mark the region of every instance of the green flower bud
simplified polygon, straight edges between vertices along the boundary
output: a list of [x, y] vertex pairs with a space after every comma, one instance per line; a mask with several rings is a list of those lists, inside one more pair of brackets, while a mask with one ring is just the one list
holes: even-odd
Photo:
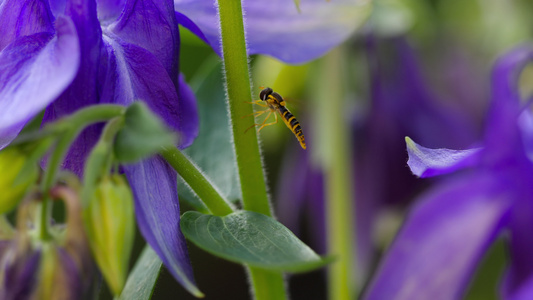
[[97, 263], [104, 276], [112, 292], [116, 295], [120, 295], [126, 280], [128, 269], [128, 265], [135, 233], [133, 198], [132, 193], [128, 185], [120, 175], [113, 175], [110, 177], [104, 177], [101, 182], [97, 185], [92, 198], [84, 213], [84, 217], [88, 234], [90, 245]]
[[25, 168], [28, 157], [18, 150], [20, 149], [10, 147], [0, 151], [0, 192], [0, 214], [1, 214], [11, 211], [19, 202], [23, 197], [31, 183], [35, 181], [37, 174], [36, 169], [32, 169], [29, 173]]
[[37, 284], [34, 291], [34, 299], [56, 299], [60, 300], [81, 299], [82, 295], [81, 280], [81, 275], [74, 261], [64, 249], [52, 243], [44, 243], [40, 249], [41, 255], [41, 260]]

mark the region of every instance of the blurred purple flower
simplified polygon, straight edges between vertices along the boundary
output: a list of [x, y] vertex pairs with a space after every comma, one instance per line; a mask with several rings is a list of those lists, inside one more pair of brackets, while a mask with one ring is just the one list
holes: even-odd
[[[50, 192], [52, 198], [64, 200], [66, 211], [66, 224], [56, 225], [62, 227], [59, 231], [63, 233], [60, 238], [52, 235], [46, 242], [41, 240], [37, 241], [35, 235], [36, 222], [33, 207], [42, 200], [39, 193], [29, 193], [17, 210], [16, 221], [16, 230], [12, 236], [5, 240], [0, 240], [0, 299], [7, 300], [48, 299], [66, 300], [75, 299], [92, 299], [94, 295], [94, 287], [95, 279], [94, 264], [90, 255], [90, 251], [83, 225], [82, 206], [77, 192], [67, 187], [57, 187]], [[56, 227], [54, 231], [59, 232]]]
[[522, 70], [533, 58], [533, 46], [523, 46], [499, 58], [493, 71], [492, 82], [492, 101], [487, 123], [483, 147], [479, 149], [459, 150], [437, 149], [433, 150], [419, 146], [408, 139], [409, 165], [415, 174], [422, 177], [453, 172], [459, 169], [467, 169], [457, 176], [449, 178], [423, 196], [411, 213], [383, 261], [366, 294], [366, 299], [426, 299], [437, 298], [450, 299], [461, 298], [479, 262], [492, 243], [504, 230], [509, 232], [509, 242], [511, 263], [505, 275], [501, 292], [504, 299], [531, 299], [533, 295], [533, 265], [531, 229], [533, 225], [533, 166], [532, 159], [533, 116], [529, 110], [529, 102], [525, 107], [521, 104], [518, 86], [518, 78]]
[[[98, 0], [98, 11], [95, 0], [56, 0], [52, 1], [42, 0], [4, 0], [0, 5], [0, 112], [0, 148], [5, 147], [18, 133], [27, 122], [46, 107], [44, 122], [54, 120], [90, 104], [109, 103], [128, 105], [139, 99], [145, 101], [152, 110], [162, 117], [168, 126], [180, 134], [180, 147], [186, 147], [191, 144], [198, 132], [197, 110], [194, 96], [179, 72], [179, 34], [175, 11], [171, 0]], [[195, 285], [184, 239], [179, 228], [179, 205], [176, 193], [176, 174], [163, 160], [153, 157], [137, 164], [124, 167], [135, 195], [137, 208], [136, 213], [141, 233], [156, 252], [173, 275], [187, 289], [197, 296], [201, 294]], [[81, 176], [85, 159], [99, 136], [102, 125], [96, 125], [88, 128], [80, 135], [69, 151], [64, 166]]]
[[[379, 40], [370, 37], [366, 43], [369, 66], [369, 111], [365, 112], [364, 117], [354, 121], [354, 131], [353, 136], [356, 148], [354, 152], [356, 222], [357, 232], [358, 262], [357, 269], [362, 281], [371, 269], [376, 247], [374, 235], [378, 216], [386, 208], [402, 209], [424, 185], [414, 178], [405, 164], [405, 148], [404, 137], [409, 134], [431, 145], [444, 145], [448, 143], [458, 146], [469, 146], [477, 139], [474, 127], [464, 115], [440, 101], [429, 88], [421, 71], [415, 53], [404, 38], [394, 38]], [[311, 237], [313, 246], [323, 254], [326, 250], [324, 206], [324, 196], [321, 171], [312, 164], [307, 154], [300, 151], [292, 151], [288, 154], [280, 180], [278, 194], [278, 215], [281, 221], [298, 234]], [[301, 226], [304, 219], [307, 231], [302, 233]], [[309, 139], [312, 148], [312, 134]]]

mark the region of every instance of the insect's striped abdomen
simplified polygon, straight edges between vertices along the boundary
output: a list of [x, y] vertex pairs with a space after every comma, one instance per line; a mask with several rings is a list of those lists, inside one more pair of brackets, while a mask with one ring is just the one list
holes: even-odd
[[303, 149], [307, 149], [306, 148], [305, 138], [299, 122], [298, 121], [290, 111], [285, 107], [284, 106], [280, 105], [278, 109], [285, 123], [290, 130], [291, 130], [298, 140], [300, 144]]

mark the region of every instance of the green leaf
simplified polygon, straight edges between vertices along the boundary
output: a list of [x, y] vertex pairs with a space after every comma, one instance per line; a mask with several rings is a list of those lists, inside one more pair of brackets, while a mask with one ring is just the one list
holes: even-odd
[[301, 272], [319, 268], [330, 262], [332, 258], [322, 258], [300, 240], [286, 227], [272, 218], [259, 213], [248, 211], [239, 211], [223, 217], [208, 215], [190, 211], [183, 215], [180, 222], [182, 231], [185, 237], [201, 248], [215, 255], [231, 261], [265, 269], [281, 271]]
[[118, 300], [147, 300], [151, 298], [153, 291], [161, 269], [162, 263], [158, 256], [149, 245], [146, 245], [140, 257], [134, 267], [128, 278], [125, 286]]
[[175, 136], [168, 130], [164, 124], [144, 103], [137, 101], [128, 107], [125, 114], [125, 123], [124, 127], [117, 135], [114, 147], [114, 150], [117, 160], [121, 162], [134, 162], [158, 152], [162, 146], [173, 146], [176, 140]]
[[[241, 196], [229, 123], [222, 80], [220, 58], [214, 54], [197, 72], [197, 76], [190, 82], [197, 98], [200, 126], [199, 135], [191, 146], [183, 151], [215, 185], [222, 196], [232, 202], [239, 200]], [[204, 212], [206, 207], [198, 201], [195, 193], [182, 180], [178, 180], [178, 188], [180, 200], [184, 200], [196, 209]]]

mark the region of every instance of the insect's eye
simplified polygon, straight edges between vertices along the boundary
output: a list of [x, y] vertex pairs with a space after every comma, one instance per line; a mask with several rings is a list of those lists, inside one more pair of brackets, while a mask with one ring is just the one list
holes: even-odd
[[260, 93], [260, 98], [261, 100], [265, 100], [266, 98], [266, 94], [265, 90], [262, 90]]
[[264, 101], [267, 99], [270, 94], [272, 94], [273, 90], [272, 89], [267, 87], [268, 88], [263, 89], [260, 93], [260, 99]]

